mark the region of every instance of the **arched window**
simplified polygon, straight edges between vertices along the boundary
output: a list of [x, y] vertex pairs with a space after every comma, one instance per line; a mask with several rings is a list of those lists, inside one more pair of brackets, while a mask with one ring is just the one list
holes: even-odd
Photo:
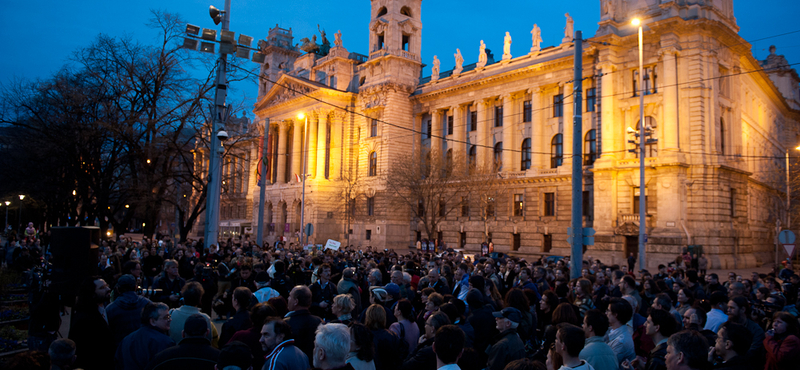
[[595, 128], [587, 132], [585, 136], [584, 143], [584, 165], [592, 165], [596, 159], [597, 155], [597, 148], [596, 133]]
[[377, 17], [380, 17], [387, 14], [387, 8], [385, 7], [381, 7], [378, 12], [377, 15]]
[[551, 141], [551, 168], [556, 168], [562, 165], [563, 161], [563, 137], [560, 133], [555, 135]]
[[371, 151], [369, 155], [369, 163], [368, 176], [376, 176], [377, 172], [377, 154], [375, 151]]
[[472, 171], [473, 171], [476, 165], [476, 159], [477, 147], [474, 145], [472, 145], [469, 150], [468, 155], [468, 164], [471, 172]]
[[403, 6], [401, 9], [400, 13], [408, 17], [412, 17], [412, 14], [410, 8], [406, 6]]
[[527, 170], [531, 168], [531, 138], [527, 138], [523, 140], [521, 150], [521, 170], [523, 171]]
[[495, 144], [494, 149], [494, 167], [495, 171], [501, 171], [503, 165], [502, 160], [503, 142], [499, 142]]

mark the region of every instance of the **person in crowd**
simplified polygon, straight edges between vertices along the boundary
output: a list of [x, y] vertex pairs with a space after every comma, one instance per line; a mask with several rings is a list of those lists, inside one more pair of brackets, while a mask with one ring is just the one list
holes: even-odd
[[158, 353], [170, 347], [175, 346], [175, 342], [170, 338], [169, 334], [171, 319], [168, 306], [165, 303], [159, 302], [157, 303], [150, 303], [144, 307], [141, 316], [142, 326], [138, 329], [124, 338], [117, 349], [115, 357], [117, 370], [140, 370], [145, 369]]
[[250, 306], [250, 300], [252, 296], [250, 289], [245, 286], [239, 286], [234, 289], [231, 302], [232, 306], [235, 311], [233, 317], [222, 325], [218, 346], [220, 347], [224, 346], [237, 331], [248, 329], [252, 326], [252, 323], [248, 309]]
[[312, 294], [309, 288], [304, 285], [298, 285], [291, 290], [288, 301], [288, 309], [290, 310], [285, 319], [291, 328], [291, 332], [296, 343], [295, 345], [303, 351], [309, 359], [313, 357], [313, 346], [315, 333], [318, 326], [322, 323], [322, 319], [311, 314], [309, 310], [312, 304]]
[[436, 292], [442, 295], [448, 294], [452, 293], [445, 279], [440, 275], [440, 271], [438, 267], [435, 267], [428, 270], [428, 274], [420, 280], [418, 287], [418, 292], [420, 292], [425, 288], [431, 287]]
[[117, 282], [116, 288], [120, 295], [107, 307], [106, 312], [108, 320], [108, 325], [114, 336], [115, 349], [124, 337], [138, 329], [141, 325], [141, 313], [144, 307], [151, 302], [148, 298], [136, 294], [136, 280], [133, 275], [127, 274], [121, 276]]
[[353, 298], [350, 294], [339, 294], [332, 299], [331, 308], [331, 312], [335, 319], [329, 320], [327, 321], [331, 323], [341, 323], [347, 325], [353, 322], [352, 313], [356, 306], [355, 300]]
[[465, 338], [464, 333], [457, 326], [451, 325], [444, 325], [436, 331], [433, 344], [432, 349], [436, 357], [436, 370], [461, 370], [457, 363], [464, 353]]
[[66, 338], [55, 339], [50, 345], [48, 352], [50, 359], [50, 370], [72, 370], [76, 359], [76, 345], [74, 341]]
[[609, 324], [607, 316], [601, 311], [597, 309], [593, 309], [586, 312], [583, 322], [583, 330], [585, 334], [585, 343], [584, 348], [580, 351], [579, 358], [586, 361], [596, 370], [619, 370], [619, 364], [616, 354], [604, 340], [604, 336], [608, 330]]
[[781, 370], [796, 369], [800, 363], [800, 338], [798, 338], [798, 322], [797, 318], [785, 312], [780, 311], [773, 314], [772, 330], [767, 331], [763, 344], [766, 351], [766, 359], [765, 370]]
[[590, 310], [595, 308], [592, 298], [592, 283], [587, 279], [579, 279], [576, 285], [573, 289], [573, 293], [574, 299], [573, 304], [578, 307], [581, 320], [584, 316], [586, 311]]
[[547, 276], [547, 270], [543, 267], [538, 267], [533, 270], [534, 275], [533, 276], [534, 282], [537, 286], [539, 292], [544, 292], [551, 289], [551, 288], [546, 278]]
[[386, 311], [382, 305], [375, 303], [368, 307], [365, 314], [365, 325], [369, 328], [373, 335], [373, 340], [375, 351], [375, 365], [377, 369], [397, 369], [408, 354], [407, 351], [400, 351], [401, 345], [401, 339], [391, 331], [386, 329]]
[[735, 370], [747, 370], [749, 367], [744, 357], [749, 349], [752, 339], [752, 334], [742, 325], [731, 322], [727, 322], [722, 324], [718, 330], [715, 342], [709, 351], [708, 361], [714, 365], [714, 369]]
[[186, 282], [186, 280], [179, 276], [178, 263], [174, 260], [169, 259], [164, 262], [163, 272], [156, 277], [153, 282], [153, 288], [161, 291], [153, 296], [153, 300], [157, 302], [164, 302], [171, 308], [176, 308], [180, 306], [181, 291]]
[[311, 314], [324, 319], [329, 320], [334, 318], [331, 312], [331, 306], [333, 299], [337, 294], [337, 289], [334, 283], [330, 283], [331, 273], [331, 266], [328, 264], [322, 264], [318, 270], [318, 280], [309, 286], [312, 294], [312, 304], [310, 308]]
[[254, 369], [261, 369], [264, 363], [264, 358], [266, 354], [263, 350], [260, 341], [261, 333], [265, 320], [269, 317], [278, 316], [276, 311], [269, 303], [258, 303], [250, 309], [250, 316], [253, 326], [245, 330], [241, 330], [235, 333], [231, 338], [228, 345], [232, 342], [239, 342], [244, 344], [250, 348], [252, 355], [252, 364]]
[[726, 294], [718, 290], [711, 291], [710, 298], [711, 310], [707, 312], [707, 320], [703, 329], [717, 332], [720, 325], [728, 320], [728, 317], [726, 313], [728, 298]]
[[454, 274], [454, 278], [452, 295], [460, 299], [466, 303], [467, 301], [467, 295], [470, 289], [469, 284], [470, 273], [469, 272], [469, 266], [465, 263], [460, 263]]
[[358, 283], [356, 279], [356, 268], [350, 267], [343, 270], [342, 275], [342, 279], [340, 279], [337, 285], [337, 292], [339, 295], [344, 294], [349, 294], [352, 298], [356, 306], [351, 311], [358, 313], [361, 312], [362, 308], [361, 296]]
[[313, 368], [321, 370], [354, 370], [353, 366], [346, 362], [347, 356], [350, 351], [350, 331], [345, 324], [331, 323], [333, 324], [320, 325], [317, 329], [314, 343], [315, 347], [314, 349]]
[[215, 366], [219, 359], [220, 351], [212, 346], [208, 338], [208, 328], [206, 319], [200, 314], [193, 314], [185, 320], [184, 327], [182, 331], [182, 338], [178, 345], [170, 347], [158, 353], [147, 368], [149, 370], [214, 370]]
[[[621, 278], [619, 285], [620, 291], [624, 297], [624, 295], [630, 295], [636, 299], [636, 307], [643, 307], [643, 302], [641, 296], [636, 288], [636, 284], [634, 279], [631, 275], [626, 275]], [[636, 309], [634, 312], [638, 312]]]
[[232, 341], [220, 350], [218, 362], [217, 363], [215, 369], [220, 370], [257, 370], [262, 369], [251, 366], [252, 356], [247, 345], [243, 343], [235, 341]]
[[268, 317], [262, 327], [260, 342], [262, 346], [262, 350], [266, 353], [265, 362], [261, 370], [306, 370], [310, 367], [309, 359], [302, 349], [296, 346], [292, 334], [293, 332], [291, 326], [284, 320], [278, 317]]
[[375, 355], [373, 338], [372, 333], [365, 325], [357, 322], [354, 322], [349, 325], [350, 331], [350, 350], [345, 361], [349, 364], [356, 370], [376, 370], [374, 359]]
[[394, 310], [394, 315], [397, 320], [397, 322], [391, 324], [389, 330], [393, 332], [408, 344], [409, 353], [413, 353], [417, 346], [419, 340], [420, 334], [419, 326], [415, 325], [414, 322], [413, 307], [410, 301], [406, 299], [401, 299], [396, 303]]
[[500, 333], [496, 339], [495, 343], [491, 345], [487, 351], [488, 356], [487, 363], [487, 369], [492, 370], [502, 370], [508, 362], [523, 358], [526, 356], [524, 344], [517, 333], [517, 329], [522, 319], [522, 314], [518, 309], [511, 307], [507, 307], [500, 311], [492, 312], [495, 319], [497, 329]]
[[735, 297], [728, 302], [728, 312], [729, 322], [734, 322], [745, 326], [753, 335], [753, 339], [749, 350], [746, 355], [747, 361], [755, 365], [763, 362], [763, 353], [765, 337], [764, 331], [761, 327], [748, 317], [750, 305], [748, 300], [743, 297]]
[[205, 293], [202, 285], [198, 282], [193, 281], [184, 285], [180, 293], [183, 298], [183, 305], [176, 309], [170, 310], [172, 325], [170, 325], [170, 330], [169, 335], [172, 340], [177, 343], [183, 338], [181, 332], [186, 320], [192, 315], [196, 314], [200, 314], [207, 319], [208, 326], [210, 330], [208, 334], [208, 338], [212, 345], [218, 344], [219, 339], [219, 335], [215, 325], [213, 325], [209, 316], [201, 312], [199, 306]]
[[425, 326], [425, 333], [419, 340], [419, 344], [409, 355], [400, 368], [402, 370], [436, 370], [436, 357], [432, 347], [434, 340], [436, 331], [443, 326], [451, 324], [449, 318], [445, 313], [437, 311], [427, 318]]
[[273, 289], [270, 285], [271, 279], [268, 272], [264, 271], [256, 273], [255, 281], [254, 283], [257, 289], [253, 294], [255, 300], [252, 304], [258, 303], [262, 303], [267, 302], [270, 298], [281, 297], [277, 290]]
[[671, 336], [668, 341], [667, 353], [665, 357], [665, 361], [667, 370], [701, 370], [706, 369], [708, 365], [707, 358], [708, 341], [702, 335], [695, 331], [685, 330]]
[[74, 310], [68, 337], [76, 343], [76, 360], [75, 367], [87, 370], [108, 369], [114, 362], [114, 353], [115, 349], [113, 334], [108, 324], [105, 304], [109, 297], [111, 290], [106, 282], [97, 275], [84, 280], [79, 287], [76, 305]]
[[629, 302], [621, 298], [612, 298], [609, 303], [606, 313], [611, 328], [606, 337], [606, 342], [611, 348], [617, 356], [618, 362], [628, 361], [632, 361], [636, 358], [635, 349], [632, 336], [632, 328], [625, 324], [633, 317], [633, 308]]
[[585, 345], [585, 333], [580, 327], [570, 324], [565, 324], [558, 329], [554, 346], [555, 351], [559, 354], [563, 361], [562, 370], [593, 370], [593, 367], [587, 361], [580, 359], [580, 354]]
[[529, 340], [535, 337], [535, 331], [536, 325], [535, 318], [531, 310], [528, 298], [523, 291], [517, 288], [511, 288], [506, 294], [505, 301], [507, 307], [512, 307], [517, 309], [521, 312], [522, 320], [519, 324], [517, 331], [524, 344]]
[[491, 307], [484, 303], [483, 294], [476, 289], [471, 289], [466, 297], [466, 302], [468, 306], [469, 315], [467, 319], [475, 331], [475, 350], [480, 354], [484, 354], [489, 344], [490, 340], [499, 334], [499, 332], [495, 325], [492, 325], [493, 317]]
[[677, 332], [679, 328], [677, 323], [669, 312], [664, 310], [651, 309], [646, 322], [646, 333], [652, 340], [655, 344], [654, 349], [650, 351], [649, 356], [645, 359], [642, 357], [638, 357], [629, 363], [623, 362], [623, 368], [630, 368], [652, 370], [666, 370], [665, 358], [667, 349], [667, 341], [671, 335]]
[[674, 307], [672, 304], [672, 300], [668, 294], [663, 292], [656, 295], [651, 305], [651, 309], [661, 309], [669, 311], [674, 317], [679, 326], [682, 326], [682, 317]]
[[720, 284], [719, 277], [716, 273], [712, 273], [705, 276], [706, 282], [706, 286], [704, 290], [706, 296], [710, 297], [713, 292], [718, 291], [726, 295], [728, 294], [726, 287]]

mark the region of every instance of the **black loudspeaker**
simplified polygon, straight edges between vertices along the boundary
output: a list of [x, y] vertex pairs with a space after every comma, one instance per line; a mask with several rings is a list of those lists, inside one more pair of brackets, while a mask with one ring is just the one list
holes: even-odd
[[50, 254], [51, 252], [52, 272], [50, 286], [50, 290], [61, 295], [65, 302], [70, 302], [74, 300], [81, 282], [86, 278], [99, 273], [98, 268], [100, 229], [96, 227], [53, 227], [51, 231]]

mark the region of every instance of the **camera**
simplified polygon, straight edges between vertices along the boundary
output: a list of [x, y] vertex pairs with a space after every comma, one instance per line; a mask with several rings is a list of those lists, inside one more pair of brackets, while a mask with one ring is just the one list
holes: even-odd
[[[162, 289], [148, 288], [144, 288], [140, 286], [137, 286], [135, 290], [136, 294], [143, 297], [150, 298], [157, 294], [158, 294], [164, 291]], [[179, 295], [180, 297], [180, 293], [176, 293]]]

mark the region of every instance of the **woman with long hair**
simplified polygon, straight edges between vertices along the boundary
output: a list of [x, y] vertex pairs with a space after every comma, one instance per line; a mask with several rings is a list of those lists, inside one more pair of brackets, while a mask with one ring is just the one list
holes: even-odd
[[642, 304], [645, 310], [650, 307], [657, 294], [661, 292], [660, 288], [652, 278], [649, 278], [642, 281], [643, 293], [641, 296], [642, 300]]
[[587, 279], [582, 279], [578, 280], [573, 291], [575, 297], [573, 303], [579, 310], [580, 318], [583, 318], [588, 310], [596, 308], [594, 303], [592, 299], [592, 283]]
[[552, 323], [544, 333], [542, 346], [538, 358], [543, 361], [545, 352], [555, 341], [558, 327], [558, 324], [567, 323], [578, 326], [581, 326], [581, 321], [578, 316], [574, 307], [568, 303], [561, 303], [553, 310], [552, 319]]
[[536, 326], [533, 315], [531, 313], [529, 301], [527, 297], [523, 291], [517, 288], [512, 288], [507, 293], [505, 299], [505, 307], [512, 307], [518, 309], [522, 314], [522, 320], [517, 328], [517, 332], [524, 343], [533, 337]]
[[375, 356], [373, 339], [373, 335], [369, 328], [363, 324], [354, 321], [350, 326], [350, 351], [345, 362], [352, 365], [355, 370], [374, 370], [376, 369], [374, 360]]
[[495, 284], [491, 279], [485, 279], [484, 295], [490, 300], [490, 304], [492, 304], [495, 310], [495, 311], [503, 310], [503, 298]]
[[538, 320], [537, 324], [538, 338], [543, 338], [547, 328], [552, 324], [552, 318], [553, 312], [560, 302], [556, 294], [551, 290], [546, 290], [542, 295], [538, 307]]
[[678, 304], [676, 308], [678, 312], [681, 316], [690, 308], [691, 308], [694, 303], [695, 298], [693, 294], [690, 289], [686, 288], [681, 288], [678, 292], [677, 298]]
[[391, 324], [389, 330], [393, 332], [408, 344], [409, 352], [413, 352], [417, 345], [420, 334], [419, 326], [413, 324], [414, 318], [413, 307], [409, 300], [405, 299], [401, 299], [397, 303], [393, 312], [397, 322]]
[[797, 318], [786, 312], [780, 311], [773, 314], [772, 330], [767, 331], [766, 336], [763, 343], [766, 351], [766, 361], [764, 369], [771, 370], [796, 369], [800, 358], [800, 338], [798, 338], [798, 323]]
[[392, 332], [386, 329], [386, 312], [383, 306], [379, 304], [373, 304], [367, 308], [365, 315], [365, 325], [372, 331], [375, 351], [375, 365], [377, 369], [382, 369], [395, 370], [400, 362], [402, 362], [404, 355], [399, 354], [397, 350], [400, 346], [400, 338]]

